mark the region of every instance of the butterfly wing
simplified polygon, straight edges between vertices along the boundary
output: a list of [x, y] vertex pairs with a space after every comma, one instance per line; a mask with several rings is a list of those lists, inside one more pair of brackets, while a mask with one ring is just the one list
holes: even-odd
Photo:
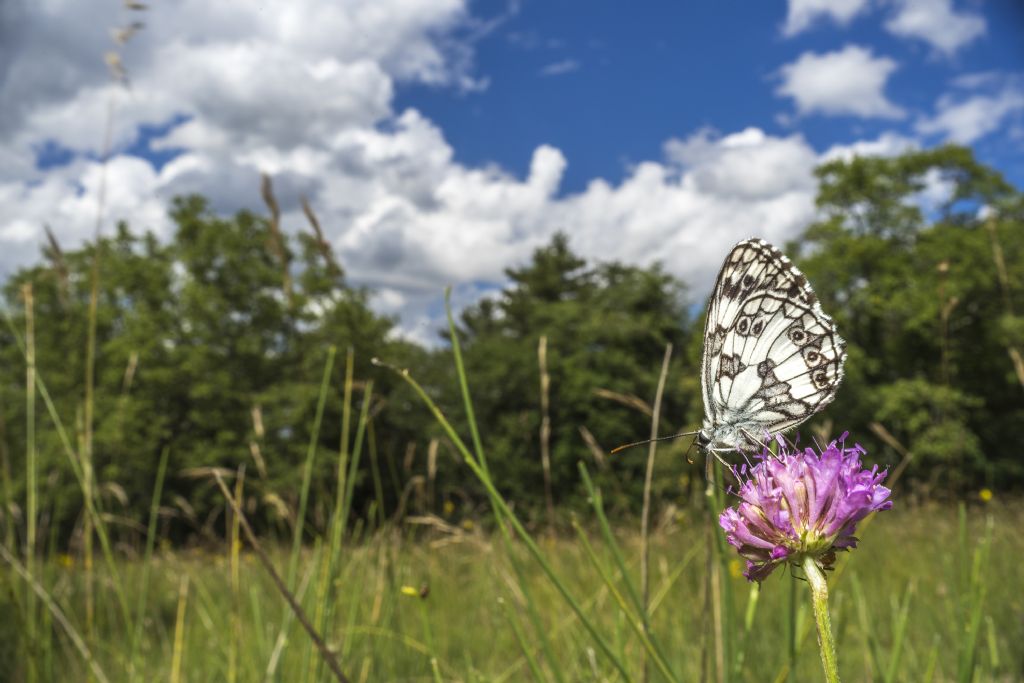
[[798, 425], [833, 400], [842, 378], [846, 347], [830, 318], [823, 312], [804, 275], [778, 249], [764, 241], [755, 239], [737, 243], [724, 262], [713, 290], [705, 326], [702, 383], [705, 412], [705, 429], [710, 431], [713, 445], [739, 447], [750, 441], [739, 433], [744, 430], [760, 437], [765, 431], [777, 433]]

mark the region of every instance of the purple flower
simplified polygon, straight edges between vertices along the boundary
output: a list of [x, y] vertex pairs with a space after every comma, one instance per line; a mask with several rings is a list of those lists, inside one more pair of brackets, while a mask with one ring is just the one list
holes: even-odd
[[779, 438], [780, 450], [775, 456], [766, 448], [751, 468], [745, 465], [732, 468], [740, 485], [738, 490], [739, 504], [722, 512], [719, 521], [729, 541], [747, 561], [745, 576], [751, 581], [761, 581], [784, 562], [800, 563], [810, 556], [824, 569], [831, 568], [835, 560], [835, 551], [856, 547], [855, 526], [872, 511], [891, 509], [890, 490], [880, 484], [888, 473], [875, 467], [869, 470], [862, 468], [860, 457], [866, 452], [859, 444], [847, 449], [845, 432], [838, 442], [834, 441], [819, 454], [812, 448], [791, 452]]

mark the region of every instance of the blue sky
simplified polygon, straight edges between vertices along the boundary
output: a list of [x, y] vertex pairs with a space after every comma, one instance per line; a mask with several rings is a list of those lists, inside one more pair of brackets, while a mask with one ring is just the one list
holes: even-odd
[[[912, 136], [916, 116], [929, 116], [941, 96], [951, 91], [955, 77], [967, 74], [1014, 72], [1024, 79], [1024, 3], [1008, 0], [958, 4], [986, 19], [986, 34], [947, 56], [924, 40], [895, 36], [883, 28], [891, 9], [878, 2], [842, 26], [823, 17], [795, 36], [782, 35], [788, 9], [785, 2], [666, 2], [637, 4], [602, 0], [587, 3], [525, 0], [499, 30], [476, 43], [477, 71], [489, 81], [486, 89], [461, 95], [442, 89], [414, 85], [398, 92], [398, 106], [416, 106], [442, 125], [459, 161], [469, 164], [497, 163], [524, 174], [530, 161], [524, 152], [546, 142], [560, 148], [570, 161], [562, 187], [565, 192], [581, 191], [593, 176], [620, 181], [631, 163], [658, 157], [665, 139], [708, 126], [724, 132], [755, 125], [776, 136], [799, 132], [818, 150], [893, 130]], [[903, 120], [813, 114], [797, 117], [792, 101], [775, 93], [781, 81], [780, 68], [807, 51], [828, 52], [850, 45], [868, 46], [875, 55], [899, 62], [885, 88], [888, 98], [908, 112]], [[1005, 145], [1005, 134], [972, 141], [980, 159], [1001, 168], [1021, 186], [1024, 177], [1023, 144]], [[471, 5], [481, 17], [498, 16], [506, 10], [504, 3], [490, 1]], [[931, 135], [926, 142], [943, 142], [943, 135]], [[542, 75], [552, 66], [558, 75]]]
[[[504, 284], [504, 268], [524, 262], [558, 230], [568, 233], [573, 248], [586, 258], [663, 265], [702, 297], [730, 244], [749, 235], [780, 242], [796, 237], [815, 218], [813, 169], [824, 160], [860, 154], [893, 154], [952, 141], [966, 144], [1020, 187], [1024, 182], [1024, 8], [1018, 0], [821, 0], [623, 3], [522, 0], [244, 0], [153, 2], [142, 12], [119, 0], [13, 0], [0, 5], [0, 276], [38, 259], [47, 223], [65, 247], [77, 245], [118, 221], [169, 237], [168, 203], [176, 194], [200, 192], [221, 212], [261, 208], [259, 174], [272, 175], [289, 231], [306, 230], [298, 198], [307, 195], [352, 282], [373, 288], [375, 308], [399, 317], [402, 335], [436, 344], [443, 287], [454, 284], [456, 304], [464, 304]], [[941, 200], [949, 185], [934, 177], [926, 188], [930, 200]]]

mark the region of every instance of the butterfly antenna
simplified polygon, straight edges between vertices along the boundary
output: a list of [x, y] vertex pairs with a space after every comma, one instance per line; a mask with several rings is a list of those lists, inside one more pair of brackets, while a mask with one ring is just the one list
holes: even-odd
[[638, 441], [621, 445], [611, 450], [608, 454], [613, 455], [633, 447], [647, 444], [652, 442], [670, 440], [685, 436], [691, 436], [697, 434], [697, 431], [691, 431], [676, 434]]

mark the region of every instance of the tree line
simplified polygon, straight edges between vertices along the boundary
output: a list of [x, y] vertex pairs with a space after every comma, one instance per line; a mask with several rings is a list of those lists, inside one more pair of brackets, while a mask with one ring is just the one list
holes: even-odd
[[[131, 537], [146, 518], [160, 454], [169, 453], [161, 522], [165, 537], [184, 541], [223, 534], [224, 504], [209, 474], [245, 466], [249, 514], [262, 529], [284, 531], [295, 521], [304, 462], [313, 453], [308, 522], [314, 528], [331, 513], [341, 441], [347, 357], [352, 356], [352, 412], [367, 414], [352, 515], [371, 521], [412, 512], [431, 512], [454, 521], [483, 509], [484, 497], [429, 414], [400, 378], [370, 363], [375, 356], [410, 371], [463, 430], [467, 418], [447, 342], [429, 350], [396, 336], [396, 320], [372, 312], [368, 290], [351, 285], [309, 210], [310, 228], [283, 231], [270, 187], [264, 186], [270, 217], [246, 211], [219, 217], [200, 196], [178, 198], [170, 211], [177, 231], [166, 241], [121, 223], [112, 234], [67, 251], [51, 237], [38, 264], [18, 270], [3, 286], [8, 322], [0, 333], [0, 470], [7, 521], [24, 513], [27, 453], [34, 448], [43, 528], [60, 544], [82, 524], [82, 495], [74, 464], [86, 465], [99, 507]], [[1024, 485], [1024, 463], [1017, 452], [1024, 441], [1024, 195], [964, 148], [950, 146], [893, 157], [840, 159], [819, 167], [818, 220], [785, 249], [804, 271], [849, 344], [846, 378], [834, 404], [800, 429], [804, 442], [849, 431], [880, 464], [905, 468], [902, 483], [922, 496], [959, 497], [984, 487], [1010, 491]], [[534, 521], [585, 504], [576, 463], [584, 460], [616, 514], [639, 511], [646, 449], [608, 454], [609, 448], [646, 437], [666, 345], [674, 349], [661, 408], [661, 434], [698, 427], [702, 418], [699, 373], [705, 303], [658, 265], [643, 268], [616, 262], [589, 263], [573, 252], [566, 235], [558, 235], [523, 265], [509, 268], [504, 289], [458, 313], [455, 321], [488, 463], [505, 496]], [[679, 504], [703, 485], [703, 467], [687, 461], [688, 439], [660, 447], [653, 488], [658, 505]], [[27, 348], [54, 410], [40, 391], [26, 394]], [[330, 368], [319, 431], [313, 429], [331, 347], [339, 350]], [[947, 186], [949, 195], [935, 205], [926, 188]]]

